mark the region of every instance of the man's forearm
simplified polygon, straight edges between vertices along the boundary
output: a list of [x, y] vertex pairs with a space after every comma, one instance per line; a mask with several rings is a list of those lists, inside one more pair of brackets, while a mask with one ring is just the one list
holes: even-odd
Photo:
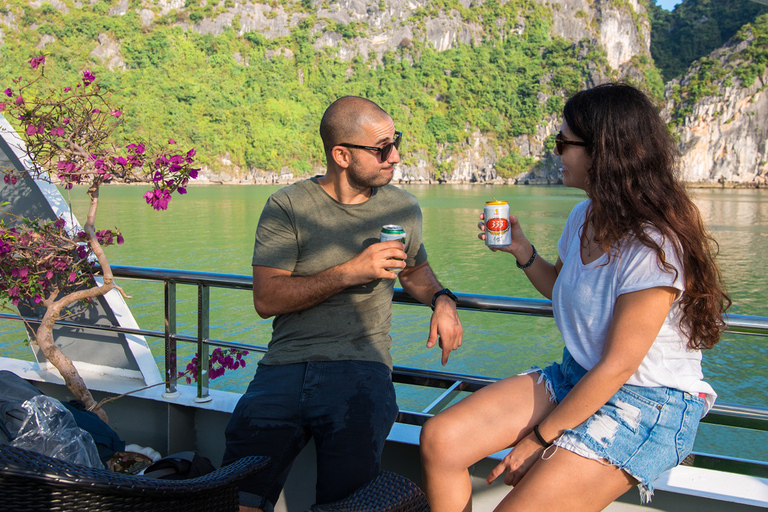
[[260, 271], [254, 266], [254, 306], [258, 314], [263, 318], [304, 310], [317, 305], [345, 289], [347, 286], [338, 267], [333, 267], [314, 275], [308, 276], [294, 276], [287, 272], [273, 272], [261, 271], [261, 275], [257, 276]]
[[425, 304], [430, 305], [432, 298], [436, 292], [443, 288], [437, 279], [429, 264], [426, 262], [416, 267], [407, 267], [400, 273], [399, 277], [400, 283], [404, 290], [412, 297]]

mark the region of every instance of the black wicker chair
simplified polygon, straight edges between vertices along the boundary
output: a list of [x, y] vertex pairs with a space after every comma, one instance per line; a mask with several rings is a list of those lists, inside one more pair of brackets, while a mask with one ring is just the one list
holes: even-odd
[[429, 512], [430, 508], [426, 496], [416, 484], [408, 479], [395, 473], [384, 471], [367, 485], [361, 488], [346, 498], [330, 504], [314, 505], [309, 512]]
[[247, 457], [203, 476], [184, 480], [163, 480], [117, 473], [104, 469], [96, 469], [66, 462], [34, 452], [0, 443], [0, 510], [17, 512], [50, 511], [82, 511], [189, 512], [238, 511], [238, 483], [242, 478], [267, 466], [271, 460], [267, 457]]

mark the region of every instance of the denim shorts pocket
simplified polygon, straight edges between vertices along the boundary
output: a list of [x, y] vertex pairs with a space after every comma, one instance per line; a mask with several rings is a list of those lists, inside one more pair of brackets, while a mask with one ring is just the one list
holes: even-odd
[[685, 406], [682, 416], [681, 425], [676, 437], [675, 442], [678, 458], [678, 464], [684, 460], [692, 451], [705, 402], [704, 400], [698, 397], [692, 396], [686, 394], [683, 399]]
[[[613, 396], [607, 405], [610, 405], [611, 416], [618, 422], [635, 435], [639, 432], [641, 423], [647, 424], [650, 419], [658, 416], [658, 412], [662, 407], [662, 403], [652, 399], [631, 389], [631, 386], [624, 386], [621, 387], [617, 393]], [[655, 423], [655, 419], [650, 422]]]
[[[636, 400], [646, 406], [657, 409], [661, 409], [669, 400], [665, 393], [662, 390], [667, 388], [659, 388], [643, 387], [628, 385], [624, 384], [620, 389], [621, 392], [624, 392], [631, 396], [633, 400]], [[649, 394], [659, 394], [659, 399], [655, 399], [649, 396]], [[641, 389], [643, 393], [636, 391]], [[653, 393], [658, 391], [661, 393]]]

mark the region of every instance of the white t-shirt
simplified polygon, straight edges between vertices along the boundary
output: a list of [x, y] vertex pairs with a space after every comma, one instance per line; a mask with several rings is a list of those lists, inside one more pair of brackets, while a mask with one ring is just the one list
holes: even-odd
[[[667, 262], [678, 270], [677, 275], [660, 267], [655, 252], [634, 238], [623, 238], [618, 245], [618, 253], [607, 265], [608, 255], [604, 254], [595, 261], [587, 264], [582, 263], [580, 237], [590, 200], [578, 204], [570, 214], [558, 245], [559, 254], [563, 267], [556, 280], [553, 291], [553, 306], [555, 321], [563, 336], [566, 347], [577, 363], [588, 370], [594, 367], [602, 356], [618, 296], [622, 294], [662, 286], [684, 290], [683, 267], [674, 250], [674, 241], [667, 240], [653, 227], [648, 232], [663, 248]], [[696, 395], [706, 393], [705, 413], [711, 408], [717, 395], [708, 383], [702, 381], [701, 351], [687, 348], [688, 338], [679, 326], [680, 310], [678, 299], [673, 305], [659, 333], [637, 371], [628, 380], [626, 384], [649, 387], [664, 386], [681, 390]]]

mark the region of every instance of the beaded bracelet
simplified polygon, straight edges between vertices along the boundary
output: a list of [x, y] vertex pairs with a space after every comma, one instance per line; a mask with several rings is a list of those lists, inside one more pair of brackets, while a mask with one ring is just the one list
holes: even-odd
[[523, 265], [521, 265], [515, 258], [515, 262], [518, 268], [522, 270], [525, 270], [532, 266], [536, 259], [538, 255], [538, 254], [534, 245], [532, 244], [533, 253], [530, 259]]

